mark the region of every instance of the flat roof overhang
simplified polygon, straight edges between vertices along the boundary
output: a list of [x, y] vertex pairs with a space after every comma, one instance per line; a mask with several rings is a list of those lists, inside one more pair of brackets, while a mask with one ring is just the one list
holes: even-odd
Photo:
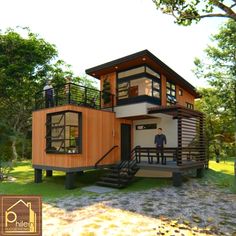
[[98, 79], [100, 79], [100, 76], [114, 72], [117, 72], [125, 70], [134, 67], [144, 65], [150, 66], [150, 67], [163, 74], [167, 77], [171, 77], [171, 80], [185, 89], [196, 98], [199, 98], [200, 96], [197, 92], [195, 87], [178, 74], [148, 50], [144, 50], [121, 58], [87, 69], [85, 72], [89, 75]]

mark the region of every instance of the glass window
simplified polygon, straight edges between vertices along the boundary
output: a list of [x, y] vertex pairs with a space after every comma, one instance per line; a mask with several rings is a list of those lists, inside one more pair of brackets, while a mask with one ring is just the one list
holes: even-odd
[[144, 73], [145, 71], [145, 66], [141, 66], [143, 67], [140, 67], [128, 70], [121, 72], [118, 73], [118, 79], [130, 76], [137, 74]]
[[195, 109], [194, 108], [193, 104], [187, 102], [186, 104], [187, 108], [191, 109]]
[[160, 90], [160, 83], [156, 82], [153, 82], [153, 88], [159, 90]]
[[175, 84], [171, 83], [172, 82], [167, 81], [166, 85], [167, 89], [166, 96], [167, 94], [167, 106], [176, 104], [176, 88]]
[[[137, 94], [137, 96], [143, 95], [147, 95], [152, 96], [152, 80], [150, 79], [145, 78], [141, 78], [139, 79], [131, 80], [130, 83], [130, 96], [132, 96], [136, 94]], [[135, 88], [137, 88], [137, 92], [132, 92], [132, 87]]]
[[182, 96], [183, 96], [183, 90], [179, 89], [179, 95]]
[[153, 92], [153, 96], [159, 98], [160, 98], [160, 92], [155, 90]]
[[146, 71], [147, 73], [156, 77], [160, 79], [160, 74], [158, 73], [146, 66]]
[[161, 96], [160, 92], [161, 86], [157, 78], [156, 80], [144, 77], [136, 79], [131, 79], [127, 82], [122, 82], [118, 81], [118, 90], [117, 92], [118, 96], [118, 100], [121, 99], [125, 99], [127, 98], [140, 96], [145, 95], [152, 97], [160, 98]]
[[60, 112], [62, 113], [47, 114], [47, 121], [46, 125], [47, 129], [46, 140], [46, 149], [47, 153], [81, 153], [82, 147], [82, 136], [81, 138], [82, 132], [82, 117], [81, 113], [75, 112]]

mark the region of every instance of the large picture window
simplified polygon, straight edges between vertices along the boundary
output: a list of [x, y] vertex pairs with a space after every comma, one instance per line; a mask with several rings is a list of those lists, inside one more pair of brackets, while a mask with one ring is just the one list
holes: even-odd
[[77, 112], [71, 111], [66, 111], [64, 112], [56, 113], [52, 113], [47, 115], [46, 130], [47, 130], [46, 139], [46, 152], [49, 153], [76, 153], [81, 153], [82, 149], [82, 114]]
[[118, 81], [117, 79], [117, 84], [118, 102], [122, 102], [123, 104], [126, 100], [128, 104], [129, 103], [130, 103], [132, 99], [133, 102], [140, 101], [140, 97], [152, 98], [153, 102], [155, 100], [156, 103], [160, 103], [161, 97], [161, 89], [160, 74], [152, 69], [146, 66], [142, 66], [135, 68], [120, 72], [117, 75]]
[[166, 87], [167, 95], [166, 94], [167, 98], [167, 106], [176, 104], [176, 85], [172, 83], [167, 81]]

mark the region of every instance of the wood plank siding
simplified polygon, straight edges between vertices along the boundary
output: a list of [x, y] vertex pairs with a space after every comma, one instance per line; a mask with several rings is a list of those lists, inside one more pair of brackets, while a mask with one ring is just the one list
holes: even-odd
[[[110, 149], [115, 145], [118, 145], [118, 148], [114, 149], [99, 165], [114, 164], [120, 160], [120, 123], [132, 124], [132, 120], [116, 119], [114, 112], [104, 111], [79, 106], [67, 105], [53, 108], [45, 109], [33, 112], [33, 126], [32, 131], [33, 141], [32, 145], [33, 165], [67, 168], [89, 167], [94, 166], [97, 161]], [[46, 146], [46, 141], [45, 137], [46, 131], [46, 117], [48, 113], [60, 112], [68, 110], [82, 113], [82, 154], [49, 154], [45, 152]]]

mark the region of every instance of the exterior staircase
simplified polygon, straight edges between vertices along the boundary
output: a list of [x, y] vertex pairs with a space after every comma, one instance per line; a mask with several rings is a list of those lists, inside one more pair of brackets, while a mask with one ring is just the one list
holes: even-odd
[[107, 173], [100, 178], [98, 182], [96, 182], [97, 185], [109, 187], [118, 188], [123, 188], [125, 187], [132, 182], [136, 173], [139, 169], [139, 168], [136, 163], [136, 159], [132, 159], [134, 160], [126, 160], [122, 161], [118, 164], [114, 166], [109, 168]]

